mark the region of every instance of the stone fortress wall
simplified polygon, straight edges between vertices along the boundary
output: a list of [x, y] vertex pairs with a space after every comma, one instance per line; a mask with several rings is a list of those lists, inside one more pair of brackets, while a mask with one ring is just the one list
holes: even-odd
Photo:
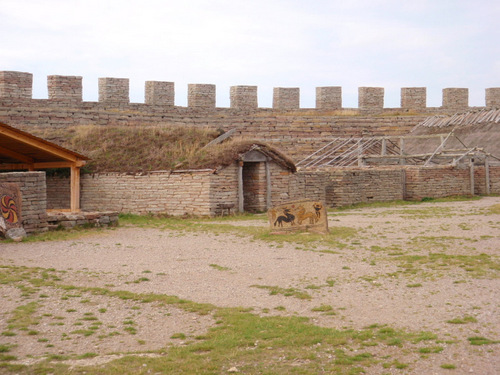
[[[467, 88], [443, 88], [442, 107], [426, 107], [426, 87], [409, 87], [401, 89], [401, 105], [400, 109], [436, 112], [441, 109], [447, 111], [463, 111], [469, 108], [468, 98], [469, 93]], [[48, 89], [48, 101], [63, 106], [83, 104], [82, 95], [82, 76], [70, 76], [52, 75], [47, 77]], [[8, 71], [0, 71], [0, 100], [32, 100], [32, 89], [33, 77], [31, 73]], [[129, 101], [129, 78], [99, 78], [99, 103], [122, 108], [127, 105], [133, 105]], [[162, 106], [167, 111], [175, 106], [175, 86], [174, 82], [145, 81], [145, 106]], [[188, 84], [188, 108], [195, 109], [216, 110], [216, 86], [212, 84]], [[231, 86], [230, 91], [230, 109], [250, 111], [262, 109], [258, 108], [257, 95], [257, 86]], [[358, 109], [360, 113], [369, 112], [382, 112], [384, 108], [384, 88], [378, 87], [358, 87]], [[273, 89], [273, 110], [278, 111], [300, 110], [300, 88], [278, 87]], [[342, 109], [342, 88], [338, 86], [316, 87], [316, 109], [320, 111]], [[494, 87], [485, 89], [485, 107], [500, 107], [500, 88]], [[40, 105], [46, 100], [38, 99]]]
[[[234, 86], [230, 88], [231, 108], [216, 108], [216, 85], [194, 84], [188, 86], [188, 107], [175, 106], [175, 85], [171, 82], [148, 81], [145, 85], [145, 103], [129, 103], [129, 80], [121, 78], [99, 78], [99, 102], [82, 101], [82, 76], [48, 76], [48, 99], [32, 99], [33, 76], [29, 73], [2, 71], [0, 75], [0, 121], [27, 131], [32, 127], [58, 128], [77, 125], [123, 126], [197, 126], [227, 131], [236, 128], [235, 136], [264, 141], [280, 149], [297, 161], [315, 151], [335, 137], [402, 136], [431, 114], [452, 114], [469, 110], [467, 88], [444, 88], [442, 107], [427, 107], [426, 87], [401, 88], [401, 108], [384, 108], [384, 89], [377, 87], [359, 87], [358, 108], [342, 108], [342, 87], [317, 87], [316, 92], [316, 108], [300, 108], [300, 88], [274, 88], [272, 108], [258, 108], [257, 86]], [[453, 194], [482, 193], [486, 191], [484, 173], [480, 167], [475, 170], [476, 178], [472, 183], [469, 169], [403, 167], [405, 168], [369, 169], [329, 171], [305, 171], [289, 176], [277, 171], [272, 193], [273, 204], [306, 196], [320, 199], [333, 206], [373, 200], [412, 199]], [[210, 173], [155, 173], [145, 176], [120, 176], [116, 174], [86, 175], [82, 180], [83, 209], [109, 209], [125, 212], [165, 212], [176, 215], [189, 214], [215, 215], [218, 203], [235, 200], [235, 171], [228, 167], [221, 176]], [[49, 207], [64, 207], [64, 202], [53, 200], [63, 196], [68, 184], [49, 180], [47, 184], [47, 201]], [[487, 88], [485, 92], [485, 107], [500, 107], [500, 88]], [[500, 166], [490, 170], [490, 193], [500, 193]], [[124, 193], [130, 194], [129, 204], [139, 201], [141, 206], [124, 206], [123, 200], [116, 199], [117, 206], [107, 207], [114, 198], [106, 195], [116, 190], [122, 198]], [[150, 186], [155, 193], [137, 198], [138, 184]], [[177, 187], [187, 183], [195, 190], [188, 193]], [[165, 202], [155, 202], [160, 190]], [[199, 199], [187, 204], [188, 196], [197, 196]], [[123, 185], [122, 191], [114, 188]], [[185, 206], [177, 205], [182, 200]]]
[[[188, 107], [175, 106], [175, 84], [171, 82], [147, 81], [145, 85], [145, 103], [129, 103], [129, 80], [125, 78], [99, 78], [99, 102], [82, 101], [82, 77], [53, 75], [47, 77], [48, 89], [48, 99], [32, 99], [33, 74], [11, 71], [0, 71], [0, 121], [27, 131], [33, 126], [54, 128], [75, 125], [190, 126], [204, 127], [226, 131], [236, 128], [236, 136], [268, 142], [288, 154], [297, 161], [323, 146], [331, 137], [364, 137], [384, 135], [388, 136], [405, 134], [429, 115], [438, 113], [451, 114], [469, 110], [467, 88], [444, 88], [442, 107], [427, 107], [426, 87], [401, 88], [401, 108], [384, 108], [384, 87], [359, 87], [358, 108], [342, 108], [342, 88], [337, 86], [316, 88], [316, 108], [300, 108], [300, 88], [273, 88], [273, 108], [258, 108], [257, 86], [231, 86], [230, 91], [230, 108], [216, 108], [216, 86], [211, 84], [188, 84]], [[500, 87], [485, 89], [485, 107], [500, 107]]]

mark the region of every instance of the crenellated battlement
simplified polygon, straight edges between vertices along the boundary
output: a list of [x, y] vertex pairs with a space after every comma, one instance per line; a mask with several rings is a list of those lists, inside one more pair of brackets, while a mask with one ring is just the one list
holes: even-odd
[[[82, 76], [68, 76], [52, 75], [47, 77], [49, 101], [76, 104], [82, 102]], [[0, 71], [0, 99], [27, 100], [32, 99], [33, 77], [31, 73], [11, 71]], [[99, 102], [111, 106], [121, 106], [129, 104], [129, 79], [123, 78], [99, 78]], [[145, 86], [145, 105], [171, 107], [175, 106], [175, 86], [174, 82], [146, 81]], [[188, 108], [207, 110], [214, 110], [216, 106], [216, 86], [212, 84], [188, 84]], [[230, 105], [232, 109], [249, 111], [258, 109], [257, 86], [231, 86], [230, 91]], [[378, 87], [358, 87], [358, 109], [362, 111], [374, 112], [384, 110], [384, 88]], [[273, 89], [273, 109], [279, 111], [300, 110], [300, 88], [290, 88], [278, 87]], [[316, 87], [316, 110], [337, 110], [342, 109], [342, 88], [337, 86]], [[460, 111], [469, 109], [469, 90], [465, 88], [444, 88], [442, 94], [442, 103], [441, 110]], [[427, 95], [425, 87], [407, 87], [401, 89], [401, 109], [423, 111], [427, 109]], [[485, 107], [500, 107], [500, 88], [486, 88], [485, 95]]]

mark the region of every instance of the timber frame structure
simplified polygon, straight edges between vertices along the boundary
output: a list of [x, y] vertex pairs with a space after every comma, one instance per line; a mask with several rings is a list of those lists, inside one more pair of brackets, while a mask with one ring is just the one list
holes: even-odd
[[[346, 167], [376, 165], [421, 165], [426, 166], [447, 164], [455, 166], [461, 162], [468, 161], [493, 159], [499, 161], [500, 159], [479, 147], [469, 147], [452, 131], [447, 133], [427, 135], [385, 136], [362, 138], [336, 138], [326, 145], [296, 164], [299, 168]], [[425, 142], [433, 139], [438, 141], [438, 145], [433, 152], [421, 153], [407, 152], [406, 144], [410, 142], [414, 143], [412, 149], [418, 148], [418, 142]], [[445, 148], [451, 139], [458, 141], [462, 148]]]
[[89, 158], [48, 141], [0, 122], [0, 171], [17, 171], [26, 170], [31, 171], [55, 168], [70, 168], [71, 194], [71, 199], [70, 208], [71, 212], [76, 212], [80, 211], [80, 168], [85, 165]]

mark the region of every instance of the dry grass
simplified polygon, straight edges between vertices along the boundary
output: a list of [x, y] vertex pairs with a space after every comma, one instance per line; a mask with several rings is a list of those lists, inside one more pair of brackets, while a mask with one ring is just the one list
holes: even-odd
[[64, 129], [35, 129], [31, 132], [36, 135], [91, 158], [85, 167], [85, 171], [94, 173], [101, 172], [110, 172], [133, 173], [163, 170], [214, 168], [227, 166], [239, 158], [239, 155], [250, 150], [254, 145], [258, 145], [263, 152], [285, 167], [295, 170], [293, 161], [278, 151], [262, 143], [250, 140], [232, 139], [204, 149], [204, 146], [221, 134], [217, 131], [201, 128], [178, 126], [161, 127], [153, 126], [146, 127], [123, 126], [78, 126]]
[[80, 126], [64, 129], [45, 129], [35, 133], [40, 136], [91, 158], [85, 169], [91, 172], [118, 172], [131, 173], [174, 169], [180, 165], [191, 164], [188, 160], [195, 160], [200, 159], [199, 152], [202, 147], [219, 135], [217, 131], [190, 127], [147, 127], [117, 126]]

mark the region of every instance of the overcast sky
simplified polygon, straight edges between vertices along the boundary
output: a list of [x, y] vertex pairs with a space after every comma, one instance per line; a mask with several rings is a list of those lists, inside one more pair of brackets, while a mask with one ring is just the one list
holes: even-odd
[[385, 87], [385, 107], [400, 107], [400, 87], [427, 87], [427, 106], [441, 106], [443, 88], [454, 87], [469, 88], [469, 105], [484, 106], [485, 88], [500, 86], [500, 0], [176, 0], [0, 0], [0, 70], [12, 70], [34, 73], [33, 98], [47, 98], [46, 75], [75, 75], [83, 77], [83, 100], [94, 101], [98, 100], [98, 77], [130, 78], [130, 102], [144, 102], [144, 84], [150, 80], [176, 82], [176, 105], [187, 105], [187, 83], [209, 83], [217, 85], [217, 107], [229, 107], [229, 87], [236, 85], [258, 85], [259, 107], [272, 107], [272, 87], [301, 87], [301, 108], [315, 107], [315, 88], [319, 86], [343, 86], [343, 107], [358, 107], [358, 86]]

